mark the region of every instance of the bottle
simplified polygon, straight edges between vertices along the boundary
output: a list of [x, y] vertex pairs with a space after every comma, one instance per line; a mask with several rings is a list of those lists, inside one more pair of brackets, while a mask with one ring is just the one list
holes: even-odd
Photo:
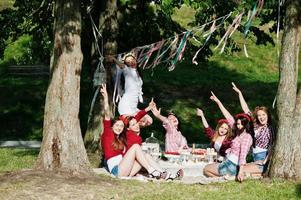
[[194, 154], [195, 152], [195, 143], [192, 144], [192, 149], [191, 153]]
[[146, 138], [145, 142], [148, 143], [158, 143], [159, 145], [159, 143], [158, 139], [154, 137], [154, 133], [152, 132], [151, 131], [151, 136], [147, 138]]
[[160, 148], [159, 141], [158, 139], [154, 137], [154, 133], [152, 132], [151, 131], [151, 136], [147, 138], [146, 138], [145, 142], [148, 147], [150, 148], [150, 152], [148, 153], [158, 153], [160, 152]]

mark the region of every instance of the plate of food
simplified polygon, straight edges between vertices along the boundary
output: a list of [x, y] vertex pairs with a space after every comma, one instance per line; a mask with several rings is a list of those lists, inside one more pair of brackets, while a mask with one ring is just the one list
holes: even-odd
[[194, 150], [194, 154], [203, 155], [205, 155], [207, 151], [208, 150], [204, 149], [199, 148], [201, 149], [196, 149]]

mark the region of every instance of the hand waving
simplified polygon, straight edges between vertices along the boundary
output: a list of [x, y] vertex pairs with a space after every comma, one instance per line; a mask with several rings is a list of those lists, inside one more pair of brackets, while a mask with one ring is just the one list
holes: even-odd
[[233, 90], [239, 94], [240, 93], [241, 93], [240, 89], [232, 82]]
[[210, 99], [215, 102], [219, 102], [219, 100], [211, 90], [211, 94]]
[[197, 113], [196, 112], [197, 116], [201, 117], [204, 116], [203, 110], [202, 110], [198, 108], [196, 109]]

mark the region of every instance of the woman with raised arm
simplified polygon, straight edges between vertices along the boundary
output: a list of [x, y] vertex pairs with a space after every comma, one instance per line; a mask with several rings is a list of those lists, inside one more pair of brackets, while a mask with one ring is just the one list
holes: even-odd
[[[261, 175], [267, 168], [268, 163], [271, 153], [271, 151], [275, 135], [274, 134], [274, 130], [272, 126], [270, 113], [269, 113], [267, 108], [263, 106], [257, 106], [253, 113], [254, 119], [255, 145], [253, 149], [253, 157], [254, 163], [249, 163], [246, 168], [247, 171], [253, 175]], [[233, 90], [238, 93], [240, 103], [242, 108], [244, 112], [250, 116], [252, 116], [252, 113], [249, 108], [240, 89], [232, 82]]]
[[[108, 57], [118, 66], [123, 70], [123, 72], [125, 80], [124, 93], [122, 96], [118, 105], [118, 111], [120, 115], [125, 115], [134, 116], [139, 110], [137, 107], [139, 102], [143, 103], [143, 99], [142, 94], [143, 96], [142, 87], [143, 83], [140, 72], [139, 73], [138, 65], [136, 57], [133, 53], [129, 53], [124, 56], [123, 61], [124, 62], [122, 62], [116, 59], [116, 58], [112, 56]], [[152, 119], [149, 115], [145, 115], [140, 121], [140, 126], [144, 127], [152, 124]]]
[[221, 163], [215, 163], [206, 165], [204, 169], [204, 174], [209, 177], [213, 177], [224, 176], [225, 178], [229, 176], [236, 176], [239, 181], [244, 181], [244, 175], [246, 162], [246, 158], [250, 148], [253, 142], [252, 135], [254, 134], [253, 129], [253, 124], [251, 118], [247, 115], [242, 113], [235, 116], [234, 122], [235, 137], [232, 141], [231, 147], [226, 151], [226, 159]]
[[108, 100], [108, 96], [105, 85], [103, 85], [100, 91], [104, 99], [104, 109], [105, 113], [104, 118], [104, 128], [103, 133], [101, 137], [101, 144], [103, 151], [105, 160], [105, 164], [109, 172], [115, 176], [120, 177], [134, 176], [142, 167], [146, 169], [150, 177], [159, 178], [166, 178], [166, 174], [160, 169], [148, 162], [139, 144], [134, 144], [126, 151], [127, 146], [125, 132], [125, 126], [122, 120], [117, 120], [112, 124], [111, 118], [111, 113], [109, 107]]
[[204, 127], [204, 131], [207, 137], [211, 140], [211, 144], [212, 146], [220, 156], [226, 157], [226, 150], [231, 147], [233, 137], [232, 134], [232, 129], [227, 119], [221, 119], [219, 120], [215, 130], [212, 129], [209, 125], [204, 115], [204, 113], [201, 109], [197, 108], [197, 116], [201, 117], [202, 122]]
[[180, 130], [180, 123], [176, 115], [172, 112], [168, 113], [167, 117], [161, 115], [161, 109], [159, 109], [155, 106], [152, 110], [152, 112], [156, 118], [163, 122], [163, 127], [164, 127], [166, 131], [165, 138], [165, 151], [168, 152], [180, 152], [184, 149], [189, 149], [186, 138], [183, 136]]

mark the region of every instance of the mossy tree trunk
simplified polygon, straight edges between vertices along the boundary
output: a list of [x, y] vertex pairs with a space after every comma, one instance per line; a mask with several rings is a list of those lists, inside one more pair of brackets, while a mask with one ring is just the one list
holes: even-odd
[[301, 104], [301, 92], [300, 87], [298, 90], [298, 59], [300, 50], [301, 30], [301, 4], [300, 0], [288, 0], [286, 3], [286, 19], [284, 32], [283, 36], [279, 63], [280, 69], [280, 80], [278, 88], [277, 109], [279, 120], [276, 144], [273, 155], [270, 173], [271, 177], [279, 177], [289, 179], [301, 180]]
[[80, 83], [80, 78], [83, 58], [81, 48], [81, 24], [80, 1], [74, 0], [56, 0], [54, 11], [55, 18], [54, 23], [54, 46], [50, 66], [50, 80], [46, 98], [44, 118], [43, 137], [41, 148], [36, 165], [36, 168], [43, 170], [58, 171], [66, 171], [75, 174], [86, 174], [91, 172], [90, 166], [84, 145], [79, 122], [79, 105]]

